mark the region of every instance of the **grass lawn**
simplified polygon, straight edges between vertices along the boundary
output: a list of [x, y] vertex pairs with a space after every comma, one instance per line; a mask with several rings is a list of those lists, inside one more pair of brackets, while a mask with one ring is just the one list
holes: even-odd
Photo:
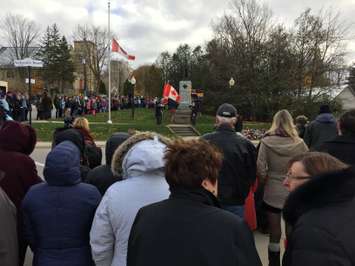
[[[131, 114], [131, 110], [121, 110], [112, 112], [112, 120], [114, 124], [110, 125], [105, 122], [108, 120], [108, 113], [100, 113], [95, 116], [90, 115], [86, 116], [91, 123], [90, 128], [95, 140], [107, 140], [107, 138], [115, 132], [126, 132], [130, 129], [133, 129], [141, 131], [154, 131], [167, 136], [174, 137], [166, 126], [166, 125], [170, 124], [170, 118], [168, 112], [164, 110], [163, 122], [161, 126], [156, 125], [154, 114], [154, 109], [135, 108], [135, 117], [132, 121]], [[39, 141], [52, 141], [52, 136], [54, 129], [63, 126], [58, 123], [51, 123], [37, 122], [32, 124], [37, 132], [37, 137]], [[197, 122], [196, 129], [202, 134], [213, 131], [214, 119], [214, 116], [204, 115], [202, 117], [198, 117]], [[248, 122], [244, 122], [244, 128], [268, 128], [270, 124], [268, 123]]]

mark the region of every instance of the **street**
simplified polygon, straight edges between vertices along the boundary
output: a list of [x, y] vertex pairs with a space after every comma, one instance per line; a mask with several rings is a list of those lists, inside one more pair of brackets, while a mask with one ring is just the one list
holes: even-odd
[[[267, 235], [262, 234], [257, 231], [254, 234], [256, 246], [260, 257], [262, 261], [263, 265], [267, 265], [267, 251], [268, 239]], [[47, 147], [42, 147], [36, 148], [32, 154], [31, 155], [32, 158], [36, 163], [38, 173], [43, 179], [43, 170], [46, 156], [50, 150], [49, 145], [48, 143]], [[31, 252], [29, 250], [27, 253], [26, 259], [25, 266], [31, 266], [32, 256]], [[102, 148], [103, 153], [103, 157], [105, 154], [105, 150], [106, 149]], [[105, 160], [105, 158], [103, 158], [103, 163]], [[282, 243], [281, 246], [283, 247]], [[283, 243], [283, 241], [280, 242]]]

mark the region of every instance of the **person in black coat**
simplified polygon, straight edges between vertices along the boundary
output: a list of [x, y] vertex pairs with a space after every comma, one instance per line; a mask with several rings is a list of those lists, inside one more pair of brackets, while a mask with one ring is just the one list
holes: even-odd
[[233, 105], [224, 103], [218, 108], [216, 116], [217, 128], [215, 132], [204, 135], [202, 138], [217, 146], [223, 153], [223, 164], [219, 174], [218, 183], [219, 190], [218, 197], [221, 202], [223, 208], [241, 217], [244, 215], [244, 206], [245, 200], [249, 192], [251, 186], [256, 180], [256, 148], [250, 141], [243, 137], [236, 134], [234, 127], [237, 120], [237, 111]]
[[158, 100], [155, 105], [155, 113], [156, 123], [157, 125], [161, 125], [163, 116], [163, 112], [164, 106], [161, 101], [162, 100]]
[[[323, 266], [348, 265], [354, 265], [355, 261], [355, 247], [354, 243], [355, 235], [355, 170], [343, 164], [345, 169], [326, 173], [316, 176], [295, 176], [291, 178], [298, 182], [303, 182], [303, 184], [298, 186], [289, 196], [283, 210], [283, 215], [286, 223], [292, 226], [292, 230], [288, 238], [288, 245], [283, 260], [283, 266], [310, 266], [319, 265]], [[319, 159], [314, 163], [320, 165], [312, 168], [325, 167]], [[338, 161], [338, 166], [342, 164], [338, 159], [333, 159]], [[308, 174], [307, 168], [304, 173]], [[306, 177], [309, 181], [305, 182]]]
[[129, 237], [127, 261], [127, 266], [203, 266], [207, 265], [212, 266], [261, 266], [252, 234], [241, 218], [220, 208], [217, 198], [217, 180], [219, 169], [222, 163], [222, 156], [216, 148], [203, 140], [176, 141], [168, 145], [165, 155], [166, 164], [165, 169], [165, 174], [171, 193], [169, 199], [141, 208], [136, 217]]
[[129, 137], [128, 133], [119, 132], [114, 134], [110, 137], [106, 143], [106, 147], [105, 151], [106, 163], [105, 165], [98, 166], [94, 169], [90, 170], [87, 176], [86, 182], [93, 185], [97, 187], [101, 194], [104, 195], [107, 189], [114, 183], [118, 181], [122, 180], [122, 176], [115, 176], [111, 169], [111, 163], [113, 155], [118, 146], [124, 142]]
[[333, 156], [337, 158], [347, 164], [351, 165], [355, 165], [355, 108], [344, 113], [340, 118], [338, 122], [338, 134], [340, 135], [331, 140], [326, 142], [321, 146], [320, 151], [328, 153]]

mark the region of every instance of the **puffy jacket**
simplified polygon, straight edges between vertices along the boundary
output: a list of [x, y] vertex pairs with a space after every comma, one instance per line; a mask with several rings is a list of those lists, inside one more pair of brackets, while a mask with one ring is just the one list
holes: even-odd
[[315, 120], [310, 123], [306, 128], [304, 136], [304, 140], [310, 150], [318, 151], [321, 145], [325, 142], [331, 140], [337, 136], [337, 132], [336, 121], [333, 115], [329, 113], [324, 113], [317, 116]]
[[106, 143], [106, 150], [105, 148], [106, 156], [106, 165], [98, 166], [91, 170], [89, 172], [87, 176], [86, 182], [93, 185], [97, 187], [101, 194], [104, 195], [107, 189], [114, 183], [118, 181], [122, 180], [122, 176], [118, 176], [114, 175], [111, 169], [111, 165], [112, 157], [114, 153], [118, 146], [124, 142], [129, 136], [127, 133], [115, 133], [110, 137]]
[[216, 132], [204, 135], [203, 138], [220, 148], [223, 153], [223, 164], [218, 179], [218, 197], [222, 204], [233, 205], [244, 205], [245, 200], [249, 192], [250, 186], [256, 181], [256, 149], [252, 143], [246, 139], [236, 134], [235, 130], [225, 125], [221, 125], [216, 131]]
[[131, 231], [129, 240], [127, 266], [206, 266], [262, 266], [257, 252], [252, 234], [244, 222], [237, 216], [219, 208], [219, 204], [213, 194], [201, 188], [197, 189], [173, 188], [169, 199], [142, 208], [138, 213]]
[[291, 225], [293, 229], [289, 237], [286, 251], [283, 261], [283, 266], [312, 266], [319, 265], [324, 266], [349, 265], [355, 265], [355, 247], [354, 243], [355, 235], [355, 174], [354, 169], [348, 169], [334, 173], [330, 173], [315, 177], [292, 192], [286, 202], [283, 212], [284, 220]]
[[90, 241], [94, 260], [97, 266], [126, 266], [126, 260], [128, 239], [132, 224], [139, 209], [146, 205], [168, 198], [169, 194], [169, 189], [164, 177], [164, 163], [163, 158], [166, 145], [152, 135], [143, 133], [131, 137], [118, 148], [115, 153], [112, 162], [112, 169], [114, 174], [118, 175], [122, 174], [123, 180], [112, 185], [105, 194], [96, 212], [90, 235]]
[[25, 235], [34, 254], [33, 266], [84, 266], [93, 265], [90, 249], [89, 238], [89, 234], [93, 218], [101, 196], [97, 189], [92, 185], [81, 183], [80, 174], [80, 151], [71, 141], [64, 141], [56, 146], [47, 156], [44, 171], [44, 175], [46, 182], [33, 186], [27, 194], [23, 202], [23, 209], [25, 225]]

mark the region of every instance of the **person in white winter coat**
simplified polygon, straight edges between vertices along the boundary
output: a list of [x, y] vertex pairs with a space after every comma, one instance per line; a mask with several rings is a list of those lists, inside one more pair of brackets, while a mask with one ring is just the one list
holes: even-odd
[[96, 212], [90, 234], [90, 241], [93, 259], [97, 266], [126, 266], [127, 249], [129, 234], [136, 215], [139, 209], [145, 206], [168, 198], [169, 194], [169, 188], [164, 176], [164, 167], [165, 163], [163, 159], [165, 150], [169, 140], [153, 133], [146, 132], [137, 134], [131, 137], [121, 144], [114, 154], [111, 165], [114, 175], [123, 175], [123, 180], [112, 185], [105, 194]]

